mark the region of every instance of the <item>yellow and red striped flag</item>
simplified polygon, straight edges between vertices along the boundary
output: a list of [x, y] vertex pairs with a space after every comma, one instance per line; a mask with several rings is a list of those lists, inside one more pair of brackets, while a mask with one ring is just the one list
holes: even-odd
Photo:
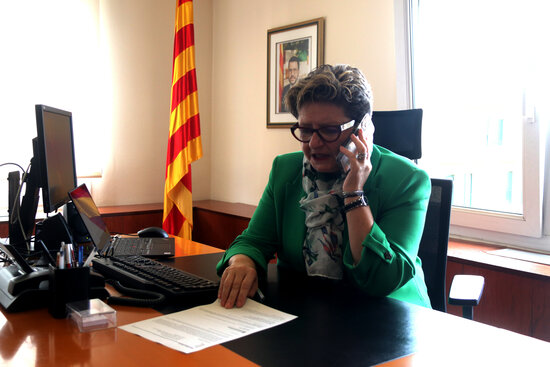
[[192, 226], [192, 198], [191, 175], [191, 163], [202, 157], [202, 150], [195, 64], [194, 34], [193, 19], [193, 5], [192, 0], [177, 0], [175, 27], [173, 65], [173, 74], [171, 98], [170, 134], [168, 142], [164, 202], [163, 227], [167, 232], [191, 240]]

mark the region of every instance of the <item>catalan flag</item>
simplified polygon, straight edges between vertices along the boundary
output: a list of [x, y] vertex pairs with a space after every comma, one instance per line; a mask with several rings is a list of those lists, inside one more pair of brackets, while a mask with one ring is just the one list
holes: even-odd
[[174, 43], [173, 66], [173, 74], [171, 98], [170, 135], [168, 140], [163, 221], [163, 227], [167, 232], [191, 240], [192, 226], [192, 206], [191, 163], [202, 157], [202, 149], [195, 65], [194, 33], [193, 20], [193, 5], [192, 0], [177, 0]]

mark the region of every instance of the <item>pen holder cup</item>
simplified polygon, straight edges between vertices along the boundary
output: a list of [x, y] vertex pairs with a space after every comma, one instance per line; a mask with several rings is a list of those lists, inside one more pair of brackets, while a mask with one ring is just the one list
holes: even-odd
[[90, 267], [79, 267], [64, 269], [54, 268], [50, 266], [49, 273], [49, 313], [55, 318], [65, 318], [67, 314], [66, 304], [71, 302], [89, 299]]

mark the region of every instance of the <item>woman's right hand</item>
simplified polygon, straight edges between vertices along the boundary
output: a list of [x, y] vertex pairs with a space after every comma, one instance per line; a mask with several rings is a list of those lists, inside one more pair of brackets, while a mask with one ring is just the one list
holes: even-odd
[[244, 305], [248, 297], [253, 297], [258, 288], [258, 280], [257, 273], [254, 261], [249, 256], [238, 254], [231, 257], [228, 262], [228, 266], [223, 272], [218, 293], [218, 297], [220, 300], [221, 306], [226, 308], [241, 307]]

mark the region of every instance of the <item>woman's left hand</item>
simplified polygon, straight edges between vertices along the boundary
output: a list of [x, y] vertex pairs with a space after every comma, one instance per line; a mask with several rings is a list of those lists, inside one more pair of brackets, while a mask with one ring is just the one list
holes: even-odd
[[[372, 151], [372, 144], [369, 145], [366, 141], [362, 130], [359, 130], [358, 136], [351, 134], [351, 139], [357, 148], [354, 153], [341, 146], [340, 151], [348, 157], [350, 164], [350, 169], [345, 179], [342, 187], [343, 191], [358, 191], [363, 190], [363, 187], [372, 170], [372, 164], [370, 159]], [[349, 242], [354, 264], [358, 264], [361, 260], [361, 256], [363, 248], [362, 243], [365, 238], [371, 231], [374, 224], [374, 219], [371, 211], [368, 205], [346, 212], [346, 216], [348, 227]], [[358, 199], [355, 197], [344, 198], [344, 204], [349, 204]]]
[[348, 157], [350, 164], [350, 169], [343, 184], [343, 191], [351, 191], [362, 190], [365, 183], [372, 169], [372, 165], [370, 159], [371, 152], [369, 150], [369, 146], [366, 141], [362, 130], [358, 129], [358, 137], [354, 134], [351, 135], [351, 139], [357, 148], [355, 153], [353, 153], [342, 146], [340, 147], [340, 151]]

